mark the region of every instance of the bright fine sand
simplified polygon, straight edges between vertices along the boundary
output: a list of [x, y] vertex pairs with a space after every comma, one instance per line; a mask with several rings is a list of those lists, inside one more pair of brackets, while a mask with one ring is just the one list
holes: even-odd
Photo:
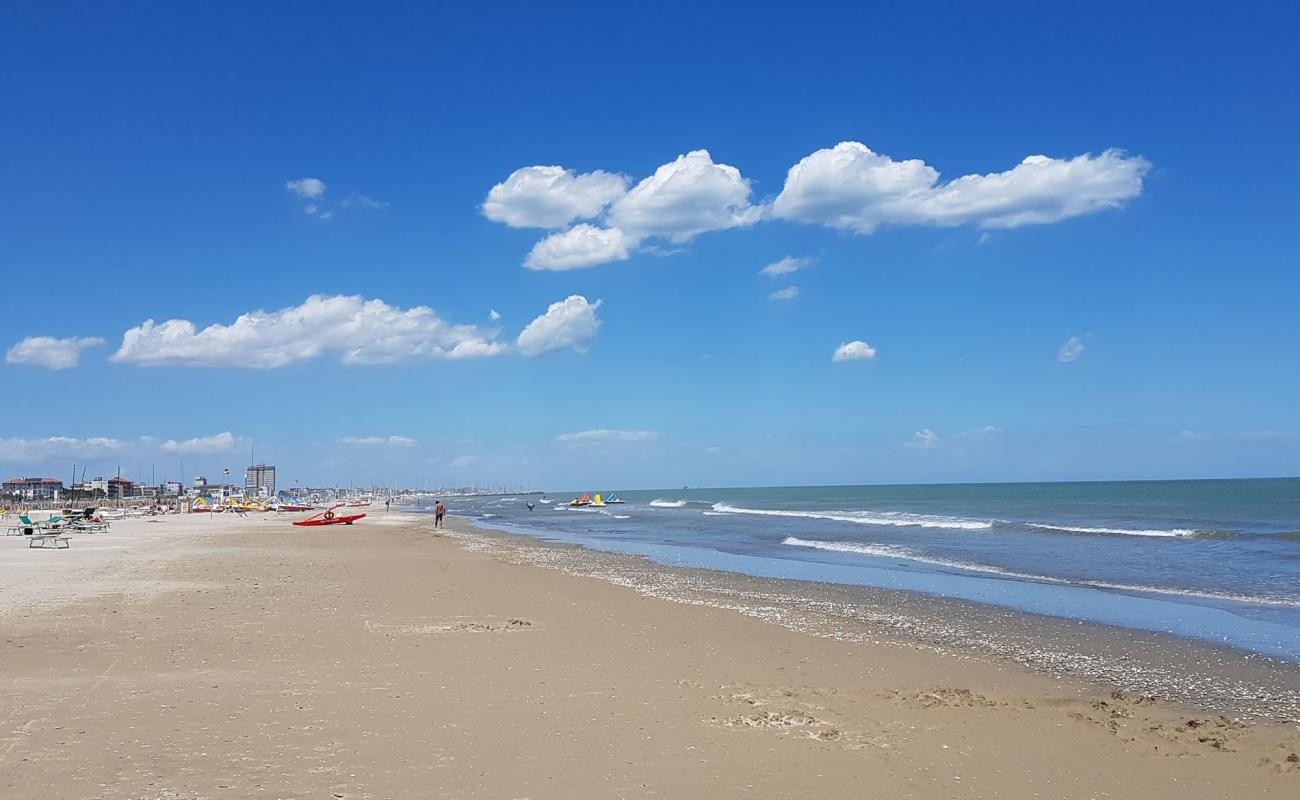
[[29, 551], [21, 538], [0, 539], [0, 798], [487, 798], [754, 797], [793, 798], [1300, 798], [1300, 739], [1294, 725], [1238, 722], [1190, 708], [1028, 670], [1004, 659], [968, 656], [889, 639], [846, 641], [816, 636], [766, 621], [762, 614], [652, 597], [630, 586], [507, 558], [508, 539], [455, 521], [446, 535], [433, 536], [428, 517], [377, 512], [355, 526], [298, 530], [283, 518], [198, 515], [118, 522], [110, 533], [74, 536], [69, 551]]

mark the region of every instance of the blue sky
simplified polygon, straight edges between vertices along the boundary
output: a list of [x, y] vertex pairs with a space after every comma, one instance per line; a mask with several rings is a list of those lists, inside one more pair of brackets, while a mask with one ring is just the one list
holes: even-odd
[[[512, 4], [491, 14], [422, 5], [234, 4], [195, 10], [161, 4], [9, 4], [1, 31], [0, 264], [6, 290], [0, 471], [70, 476], [73, 463], [138, 478], [216, 473], [247, 464], [250, 449], [304, 483], [509, 483], [543, 488], [1295, 475], [1300, 461], [1300, 295], [1297, 12], [1281, 2], [1183, 9], [1175, 18], [1153, 8], [911, 3], [903, 9], [808, 3], [785, 9]], [[775, 277], [759, 271], [789, 256], [807, 266]]]

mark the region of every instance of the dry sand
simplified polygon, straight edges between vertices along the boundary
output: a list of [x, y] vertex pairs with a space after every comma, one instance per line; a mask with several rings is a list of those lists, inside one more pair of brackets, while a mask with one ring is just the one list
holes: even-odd
[[20, 539], [0, 539], [0, 792], [6, 798], [532, 798], [703, 797], [896, 798], [1243, 798], [1300, 796], [1300, 738], [1293, 727], [1241, 724], [1160, 701], [1110, 695], [1104, 688], [1058, 680], [995, 660], [813, 637], [728, 610], [654, 599], [604, 580], [511, 563], [473, 546], [477, 536], [432, 536], [427, 519], [380, 512], [354, 527], [303, 530], [270, 515], [237, 519], [199, 515], [119, 522], [110, 533], [77, 537], [68, 551], [28, 551]]

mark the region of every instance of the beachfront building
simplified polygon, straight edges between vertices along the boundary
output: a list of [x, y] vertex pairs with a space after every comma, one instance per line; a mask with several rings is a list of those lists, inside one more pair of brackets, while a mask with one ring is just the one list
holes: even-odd
[[49, 477], [22, 477], [3, 481], [3, 493], [6, 497], [25, 500], [58, 500], [63, 488], [63, 484], [61, 480]]
[[176, 497], [181, 495], [183, 491], [183, 485], [178, 481], [166, 481], [161, 484], [160, 493], [164, 496]]
[[107, 489], [107, 497], [110, 499], [123, 499], [129, 497], [133, 494], [133, 482], [129, 480], [117, 476], [109, 479], [105, 482]]
[[276, 491], [276, 467], [269, 465], [253, 465], [246, 469], [244, 488], [248, 496], [273, 496]]

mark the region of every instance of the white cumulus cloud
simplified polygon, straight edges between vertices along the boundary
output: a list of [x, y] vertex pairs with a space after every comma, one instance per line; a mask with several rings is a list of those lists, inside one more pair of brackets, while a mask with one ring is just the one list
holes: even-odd
[[299, 179], [287, 181], [285, 185], [286, 190], [303, 199], [318, 199], [326, 193], [327, 187], [324, 182], [316, 178], [308, 177]]
[[792, 300], [799, 295], [799, 288], [796, 286], [792, 286], [772, 292], [768, 298], [773, 301], [787, 301]]
[[601, 322], [595, 314], [602, 301], [591, 303], [582, 295], [572, 295], [564, 300], [551, 304], [546, 312], [533, 320], [518, 336], [517, 344], [523, 355], [531, 357], [555, 350], [571, 347], [584, 353], [586, 343], [595, 337]]
[[777, 277], [795, 272], [809, 266], [813, 263], [813, 259], [808, 257], [799, 257], [787, 256], [777, 261], [769, 264], [760, 270], [760, 274], [769, 277]]
[[874, 152], [859, 142], [847, 142], [815, 152], [790, 168], [784, 188], [771, 207], [773, 217], [869, 234], [882, 225], [925, 225], [952, 226], [973, 223], [987, 229], [1051, 223], [1119, 205], [1139, 195], [1150, 163], [1141, 157], [1131, 157], [1118, 150], [1108, 150], [1099, 155], [1086, 154], [1063, 160], [1033, 154], [1010, 170], [998, 173], [966, 175], [940, 185], [938, 171], [919, 159], [899, 161]]
[[104, 345], [104, 339], [97, 337], [81, 337], [59, 338], [44, 336], [27, 337], [7, 350], [5, 359], [7, 364], [28, 364], [55, 370], [67, 369], [77, 366], [83, 349]]
[[381, 436], [359, 437], [345, 437], [338, 440], [342, 444], [365, 446], [382, 446], [402, 448], [407, 448], [415, 446], [416, 440], [403, 436], [393, 435], [386, 437]]
[[431, 308], [420, 306], [405, 310], [358, 296], [312, 296], [300, 305], [269, 312], [260, 310], [243, 314], [229, 325], [213, 324], [201, 329], [189, 320], [172, 319], [159, 324], [150, 319], [124, 333], [121, 346], [110, 360], [147, 366], [174, 366], [275, 368], [321, 356], [327, 352], [336, 353], [344, 364], [390, 364], [413, 359], [452, 359], [490, 357], [507, 352], [508, 344], [494, 341], [489, 334], [472, 325], [453, 325], [440, 318]]
[[859, 360], [872, 360], [878, 351], [860, 339], [844, 343], [837, 347], [832, 357], [832, 361], [836, 363]]
[[620, 442], [639, 442], [658, 438], [659, 433], [650, 431], [632, 430], [594, 429], [583, 431], [559, 434], [553, 438], [557, 443], [570, 444]]
[[498, 311], [494, 309], [489, 309], [489, 319], [493, 321], [501, 320], [501, 315]]
[[674, 161], [659, 167], [653, 175], [641, 181], [610, 208], [609, 224], [637, 237], [662, 236], [676, 242], [684, 242], [701, 233], [754, 224], [761, 215], [761, 209], [749, 204], [750, 184], [735, 167], [714, 162], [707, 150], [700, 149], [680, 156]]
[[166, 452], [184, 454], [209, 454], [229, 451], [235, 446], [236, 440], [230, 431], [226, 431], [211, 436], [199, 437], [183, 440], [168, 439], [159, 448]]
[[607, 206], [626, 192], [629, 180], [624, 176], [599, 170], [580, 174], [559, 166], [528, 166], [515, 171], [504, 181], [492, 187], [482, 207], [484, 216], [512, 227], [560, 228], [578, 219], [588, 219], [598, 217]]
[[627, 260], [637, 241], [629, 238], [621, 230], [614, 228], [603, 228], [583, 223], [562, 232], [552, 234], [534, 245], [524, 262], [524, 266], [530, 269], [560, 271], [590, 267], [609, 262]]
[[681, 244], [702, 233], [750, 225], [762, 218], [762, 207], [750, 204], [751, 185], [734, 166], [714, 162], [707, 150], [695, 150], [661, 166], [629, 190], [627, 177], [603, 171], [579, 174], [558, 166], [524, 167], [491, 189], [482, 210], [485, 216], [513, 227], [562, 228], [578, 220], [595, 220], [581, 223], [547, 236], [533, 247], [523, 264], [530, 269], [568, 270], [625, 260], [642, 245], [655, 250], [654, 236]]
[[1080, 359], [1086, 349], [1086, 344], [1083, 337], [1077, 336], [1072, 336], [1058, 348], [1058, 363], [1071, 363]]

